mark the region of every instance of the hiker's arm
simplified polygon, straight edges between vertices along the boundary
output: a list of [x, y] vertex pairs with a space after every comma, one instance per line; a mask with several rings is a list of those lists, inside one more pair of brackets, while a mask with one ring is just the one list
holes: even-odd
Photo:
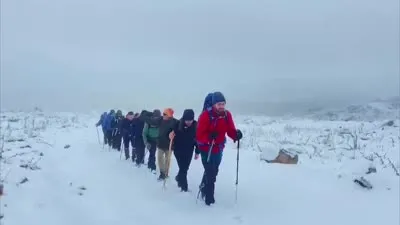
[[209, 118], [207, 110], [200, 115], [199, 120], [197, 124], [196, 135], [196, 139], [197, 143], [200, 143], [209, 144], [210, 140], [209, 139], [209, 135], [207, 131], [209, 122]]
[[142, 133], [143, 140], [145, 145], [149, 144], [148, 143], [147, 136], [148, 129], [148, 125], [149, 124], [145, 123]]
[[194, 132], [193, 142], [193, 146], [195, 149], [196, 151], [198, 148], [198, 147], [196, 139], [196, 132], [198, 125], [197, 126], [197, 121], [193, 121], [193, 125], [191, 126], [194, 126], [195, 134]]
[[197, 140], [196, 142], [196, 137], [198, 125], [198, 122], [196, 121], [194, 121], [195, 131], [194, 143], [195, 149], [195, 154], [197, 155], [201, 153], [199, 147]]
[[104, 117], [105, 116], [101, 116], [99, 120], [96, 124], [96, 126], [100, 126], [98, 125], [102, 124]]
[[237, 132], [233, 119], [232, 114], [228, 111], [227, 110], [228, 127], [227, 132], [228, 138], [229, 136], [232, 140], [236, 141], [237, 139]]
[[173, 126], [172, 131], [175, 135], [179, 129], [180, 123], [180, 121], [176, 122]]

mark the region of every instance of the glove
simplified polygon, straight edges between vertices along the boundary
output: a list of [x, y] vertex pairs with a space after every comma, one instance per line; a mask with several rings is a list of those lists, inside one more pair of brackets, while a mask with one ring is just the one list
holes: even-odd
[[200, 154], [200, 149], [196, 147], [195, 150], [195, 154], [198, 154], [196, 155]]
[[214, 131], [212, 132], [211, 132], [210, 136], [209, 136], [211, 140], [215, 140], [218, 135], [219, 134], [215, 131]]
[[237, 134], [235, 142], [236, 141], [237, 141], [243, 138], [243, 136], [242, 132], [238, 129], [236, 131]]
[[195, 154], [194, 156], [194, 160], [197, 160], [199, 158], [199, 154]]
[[169, 134], [169, 138], [170, 140], [174, 139], [175, 135], [174, 131], [171, 131]]

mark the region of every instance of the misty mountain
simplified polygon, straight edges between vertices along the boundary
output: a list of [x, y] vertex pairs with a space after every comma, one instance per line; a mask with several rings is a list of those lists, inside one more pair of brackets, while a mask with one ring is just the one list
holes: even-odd
[[400, 117], [400, 96], [395, 97], [383, 100], [379, 99], [366, 104], [356, 104], [350, 105], [344, 108], [338, 109], [310, 109], [308, 113], [308, 117], [319, 120], [325, 120], [356, 121], [374, 121], [378, 120], [399, 119]]

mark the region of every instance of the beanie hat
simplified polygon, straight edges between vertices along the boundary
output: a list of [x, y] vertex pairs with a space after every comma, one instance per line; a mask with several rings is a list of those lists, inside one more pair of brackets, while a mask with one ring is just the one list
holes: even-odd
[[195, 114], [193, 110], [191, 109], [185, 109], [183, 114], [182, 119], [186, 121], [193, 120], [194, 120]]
[[151, 116], [156, 117], [161, 117], [161, 111], [157, 109], [153, 110], [153, 115]]
[[164, 114], [169, 117], [173, 117], [174, 111], [172, 108], [166, 108], [163, 113]]
[[212, 98], [212, 105], [216, 105], [214, 104], [221, 102], [226, 102], [224, 95], [220, 92], [214, 92]]
[[133, 118], [133, 112], [131, 111], [127, 113], [126, 118], [128, 119]]

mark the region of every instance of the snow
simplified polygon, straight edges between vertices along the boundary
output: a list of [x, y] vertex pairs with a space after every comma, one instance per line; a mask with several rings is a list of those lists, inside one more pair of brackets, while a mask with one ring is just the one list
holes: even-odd
[[[188, 176], [190, 192], [181, 194], [173, 179], [168, 180], [166, 190], [146, 168], [135, 168], [130, 160], [119, 159], [121, 153], [99, 146], [95, 124], [100, 114], [46, 113], [36, 111], [27, 113], [21, 112], [2, 112], [1, 133], [2, 138], [1, 179], [4, 184], [5, 195], [1, 197], [1, 214], [5, 216], [0, 221], [3, 225], [92, 224], [147, 224], [271, 224], [275, 225], [298, 224], [308, 224], [340, 225], [353, 224], [374, 225], [378, 224], [399, 225], [399, 178], [394, 171], [399, 169], [399, 127], [387, 126], [382, 130], [383, 121], [366, 122], [358, 121], [320, 121], [308, 119], [235, 116], [237, 126], [243, 130], [245, 137], [241, 143], [238, 194], [238, 203], [235, 202], [236, 154], [236, 145], [230, 142], [225, 151], [216, 186], [216, 204], [208, 208], [200, 201], [196, 203], [197, 188], [203, 171], [200, 161], [192, 161]], [[299, 155], [299, 165], [268, 164], [259, 159], [275, 157], [281, 147]], [[353, 178], [364, 175], [375, 187], [371, 190], [364, 189], [354, 183]], [[371, 164], [377, 168], [377, 174], [363, 175]], [[175, 161], [171, 165], [171, 177], [175, 177], [177, 166]], [[21, 164], [29, 164], [28, 168], [21, 168]], [[29, 181], [20, 184], [25, 177]], [[353, 137], [358, 137], [355, 143]]]

